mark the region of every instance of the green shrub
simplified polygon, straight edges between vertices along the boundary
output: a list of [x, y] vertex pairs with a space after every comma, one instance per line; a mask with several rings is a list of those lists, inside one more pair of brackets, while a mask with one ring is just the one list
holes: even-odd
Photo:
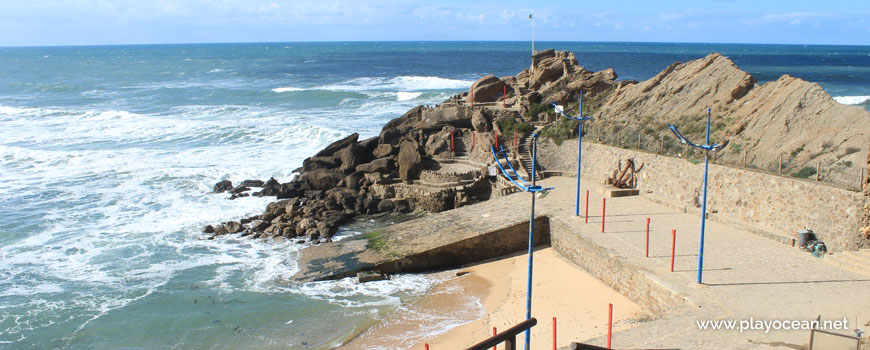
[[518, 121], [513, 118], [505, 118], [498, 121], [498, 125], [501, 130], [505, 135], [513, 133], [515, 131], [519, 134], [528, 134], [534, 131], [534, 127], [530, 124], [526, 122], [522, 121]]
[[549, 112], [553, 110], [551, 106], [549, 106], [542, 104], [538, 104], [534, 103], [530, 105], [530, 109], [523, 114], [524, 117], [528, 118], [532, 118], [543, 112]]
[[573, 119], [563, 118], [559, 118], [557, 121], [545, 127], [541, 132], [541, 136], [549, 139], [560, 146], [562, 142], [575, 136], [579, 121]]
[[797, 178], [801, 178], [805, 179], [810, 177], [811, 176], [816, 174], [816, 169], [812, 167], [803, 167], [803, 168], [796, 172], [791, 174], [792, 177]]

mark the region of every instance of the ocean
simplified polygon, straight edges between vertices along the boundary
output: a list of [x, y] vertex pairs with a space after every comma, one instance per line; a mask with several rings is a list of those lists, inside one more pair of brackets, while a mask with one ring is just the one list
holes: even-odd
[[[530, 45], [526, 42], [329, 42], [0, 48], [0, 243], [0, 349], [329, 349], [420, 297], [441, 278], [437, 275], [400, 275], [391, 280], [357, 285], [351, 279], [303, 284], [287, 282], [295, 272], [299, 243], [243, 239], [231, 235], [203, 241], [200, 229], [205, 225], [260, 213], [271, 198], [228, 199], [226, 194], [209, 193], [219, 180], [269, 179], [291, 180], [291, 171], [322, 147], [354, 131], [366, 138], [377, 135], [382, 125], [416, 105], [435, 104], [468, 88], [474, 80], [486, 74], [513, 75], [529, 66]], [[688, 61], [719, 51], [763, 83], [787, 73], [819, 84], [841, 103], [870, 105], [870, 46], [825, 46], [647, 43], [536, 42], [536, 47], [573, 51], [588, 70], [614, 68], [621, 79], [647, 80], [675, 61]], [[469, 315], [447, 315], [430, 331], [436, 334], [468, 321]], [[338, 237], [347, 237], [370, 229], [377, 223], [359, 222], [343, 227]], [[482, 312], [479, 302], [467, 299], [470, 309]]]

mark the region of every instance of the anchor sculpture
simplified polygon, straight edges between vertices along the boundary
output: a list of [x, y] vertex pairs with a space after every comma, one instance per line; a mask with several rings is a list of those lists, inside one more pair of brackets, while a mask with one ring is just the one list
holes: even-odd
[[629, 158], [626, 162], [625, 166], [623, 169], [620, 159], [617, 169], [613, 173], [612, 177], [607, 179], [607, 183], [619, 188], [636, 188], [637, 184], [637, 173], [643, 169], [644, 165], [642, 163], [638, 169], [633, 158]]

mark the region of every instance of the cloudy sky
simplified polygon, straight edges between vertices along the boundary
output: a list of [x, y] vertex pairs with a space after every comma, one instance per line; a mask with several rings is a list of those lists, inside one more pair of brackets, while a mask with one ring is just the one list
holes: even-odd
[[847, 44], [870, 45], [870, 0], [833, 0], [815, 1], [793, 0], [657, 0], [562, 1], [354, 0], [0, 0], [0, 46], [121, 44], [229, 42], [404, 40], [529, 40], [531, 36], [530, 12], [535, 11], [535, 40], [571, 41], [700, 42], [817, 44]]

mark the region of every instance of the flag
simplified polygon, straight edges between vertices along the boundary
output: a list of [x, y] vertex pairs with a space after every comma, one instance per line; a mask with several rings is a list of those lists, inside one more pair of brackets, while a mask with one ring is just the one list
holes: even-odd
[[530, 19], [533, 18], [533, 14], [529, 14], [529, 17]]

